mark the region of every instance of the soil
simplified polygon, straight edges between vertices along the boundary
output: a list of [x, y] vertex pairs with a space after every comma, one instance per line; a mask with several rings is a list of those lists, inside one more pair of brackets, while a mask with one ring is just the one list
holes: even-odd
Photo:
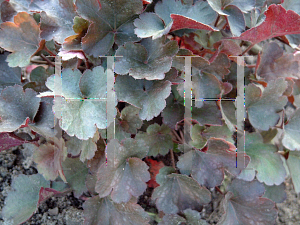
[[[72, 193], [70, 193], [62, 197], [53, 197], [44, 202], [38, 207], [37, 212], [26, 222], [22, 224], [26, 225], [80, 225], [84, 224], [83, 210], [82, 205], [84, 201], [74, 197]], [[28, 175], [38, 173], [31, 159], [31, 150], [25, 144], [25, 149], [22, 145], [0, 153], [0, 210], [1, 212], [4, 205], [5, 198], [9, 192], [12, 179], [20, 174], [24, 174]], [[299, 224], [300, 218], [300, 199], [294, 191], [291, 181], [287, 179], [286, 184], [287, 199], [283, 203], [277, 204], [278, 211], [277, 225], [294, 225]], [[204, 207], [200, 216], [211, 224], [217, 224], [217, 223], [223, 213], [219, 211], [218, 206], [222, 197], [221, 194], [213, 189], [211, 189], [213, 201]], [[153, 191], [153, 188], [147, 188], [144, 194], [139, 198], [138, 203], [149, 212], [158, 213], [154, 203], [151, 201], [150, 197]], [[159, 161], [163, 161], [166, 166], [171, 166], [170, 157], [170, 153], [164, 157], [160, 156], [156, 158]], [[174, 155], [175, 161], [179, 160], [176, 152]], [[5, 224], [0, 214], [0, 224]], [[151, 224], [157, 224], [156, 222], [152, 221]]]

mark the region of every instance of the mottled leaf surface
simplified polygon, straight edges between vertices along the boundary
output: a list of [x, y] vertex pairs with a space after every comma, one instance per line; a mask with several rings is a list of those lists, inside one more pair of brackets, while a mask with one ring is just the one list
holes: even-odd
[[144, 211], [142, 207], [132, 200], [130, 202], [119, 204], [112, 201], [109, 197], [101, 198], [99, 196], [95, 196], [84, 202], [83, 206], [84, 210], [85, 224], [90, 225], [112, 224], [133, 225], [131, 224], [148, 225], [149, 223], [148, 214]]
[[84, 0], [76, 0], [76, 5], [78, 14], [85, 19], [92, 22], [89, 27], [88, 31], [86, 35], [82, 40], [82, 48], [86, 53], [95, 57], [101, 56], [106, 54], [115, 43], [118, 45], [122, 45], [126, 42], [133, 41], [138, 41], [139, 39], [134, 33], [134, 27], [133, 23], [134, 15], [142, 13], [143, 6], [142, 1], [138, 0], [130, 0], [126, 1], [122, 0], [102, 0], [101, 3], [97, 0], [86, 1]]
[[291, 117], [288, 122], [284, 127], [284, 136], [282, 140], [282, 144], [287, 148], [291, 150], [300, 150], [300, 131], [299, 127], [300, 123], [300, 109], [297, 109]]
[[271, 127], [276, 125], [280, 118], [278, 112], [280, 112], [286, 104], [287, 100], [286, 96], [282, 96], [287, 87], [287, 83], [283, 78], [279, 78], [279, 79], [269, 82], [267, 86], [262, 93], [261, 89], [259, 87], [252, 83], [246, 86], [245, 91], [245, 106], [248, 112], [249, 119], [252, 126], [258, 129], [266, 131]]
[[266, 198], [261, 197], [265, 192], [264, 185], [256, 181], [248, 182], [236, 179], [234, 179], [227, 189], [228, 191], [221, 203], [221, 207], [225, 210], [225, 212], [218, 223], [220, 225], [226, 225], [230, 224], [234, 225], [253, 224], [275, 224], [277, 216], [277, 211], [275, 207], [275, 203], [270, 200]]
[[5, 204], [2, 211], [2, 215], [4, 219], [6, 224], [21, 224], [27, 220], [33, 215], [37, 208], [39, 200], [39, 193], [41, 188], [43, 187], [47, 188], [50, 187], [50, 182], [45, 180], [41, 174], [27, 175], [21, 174], [14, 179], [13, 179], [11, 187], [12, 187], [12, 190], [8, 192], [8, 196], [6, 197]]
[[129, 76], [119, 76], [116, 78], [115, 89], [118, 100], [123, 101], [133, 105], [141, 109], [139, 113], [140, 119], [145, 120], [150, 120], [154, 117], [159, 115], [161, 111], [165, 108], [166, 104], [165, 99], [170, 95], [171, 89], [171, 82], [167, 81], [156, 81], [140, 80], [136, 80]]
[[28, 65], [30, 61], [30, 57], [39, 49], [40, 45], [40, 30], [38, 25], [31, 15], [25, 12], [19, 12], [14, 18], [14, 22], [5, 22], [0, 25], [0, 46], [6, 50], [12, 52], [6, 59], [10, 67], [14, 67], [18, 66], [20, 67]]
[[195, 210], [189, 209], [187, 209], [183, 211], [185, 218], [182, 217], [176, 214], [169, 214], [165, 215], [159, 225], [177, 225], [183, 223], [190, 225], [208, 225], [208, 223], [204, 220], [201, 219], [201, 216], [199, 212]]
[[271, 185], [273, 186], [264, 185], [265, 189], [265, 192], [263, 196], [261, 196], [269, 199], [277, 203], [281, 203], [285, 201], [287, 197], [287, 193], [285, 191], [286, 187], [285, 183], [283, 183], [279, 185]]
[[[239, 177], [240, 178], [248, 181], [252, 181], [256, 175], [257, 180], [270, 186], [273, 185], [278, 185], [285, 181], [286, 174], [285, 169], [282, 162], [281, 155], [277, 152], [277, 148], [271, 144], [267, 144], [263, 143], [263, 137], [258, 133], [246, 133], [245, 140], [245, 148], [246, 154], [250, 156], [251, 160], [249, 164], [245, 170], [243, 170]], [[242, 142], [244, 140], [238, 140]]]
[[157, 181], [160, 185], [159, 187], [155, 188], [151, 198], [154, 200], [158, 209], [161, 210], [167, 214], [173, 214], [188, 208], [196, 209], [200, 205], [208, 204], [211, 200], [211, 195], [209, 191], [205, 187], [201, 187], [195, 180], [185, 175], [173, 173], [174, 169], [169, 167], [165, 167], [160, 170], [160, 172], [157, 176]]
[[11, 132], [16, 130], [22, 125], [24, 125], [29, 122], [28, 119], [32, 122], [38, 110], [40, 103], [40, 98], [36, 97], [36, 92], [31, 89], [26, 89], [24, 92], [22, 86], [18, 85], [8, 87], [2, 91], [0, 98], [0, 132]]
[[148, 152], [149, 147], [145, 143], [143, 140], [137, 140], [129, 138], [130, 139], [124, 139], [120, 144], [117, 139], [114, 139], [109, 142], [107, 146], [107, 165], [103, 163], [100, 167], [97, 174], [97, 181], [95, 190], [98, 192], [100, 197], [105, 197], [111, 194], [112, 200], [117, 203], [128, 202], [132, 196], [138, 197], [145, 191], [147, 186], [146, 183], [150, 179], [150, 175], [148, 171], [148, 167], [145, 162], [142, 161], [141, 158], [145, 157]]
[[177, 166], [183, 174], [191, 175], [198, 183], [207, 187], [213, 187], [217, 186], [221, 184], [224, 178], [224, 171], [225, 169], [231, 173], [236, 176], [241, 172], [242, 168], [236, 168], [237, 164], [241, 167], [245, 161], [246, 166], [249, 162], [249, 158], [248, 156], [236, 158], [236, 149], [234, 145], [222, 139], [210, 138], [208, 141], [208, 148], [206, 152], [202, 152], [198, 150], [191, 150], [180, 156], [178, 161]]
[[123, 56], [116, 59], [115, 68], [115, 72], [122, 75], [128, 74], [136, 79], [145, 79], [149, 80], [162, 79], [165, 77], [165, 73], [171, 69], [172, 61], [173, 56], [175, 56], [178, 50], [178, 46], [176, 41], [170, 41], [164, 44], [165, 38], [164, 37], [154, 40], [150, 38], [142, 40], [140, 44], [136, 43], [129, 42], [119, 48], [116, 52], [116, 56]]
[[171, 131], [171, 130], [167, 125], [163, 124], [160, 127], [160, 125], [156, 123], [147, 127], [147, 133], [138, 133], [136, 136], [137, 139], [141, 139], [145, 141], [145, 143], [149, 146], [149, 150], [148, 155], [151, 156], [157, 156], [158, 154], [162, 155], [166, 155], [169, 151], [169, 149], [173, 149], [173, 145], [172, 136], [170, 135]]

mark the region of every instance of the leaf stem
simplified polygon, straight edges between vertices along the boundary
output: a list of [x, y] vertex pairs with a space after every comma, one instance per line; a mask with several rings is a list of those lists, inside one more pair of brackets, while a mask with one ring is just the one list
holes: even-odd
[[171, 157], [172, 166], [176, 172], [176, 169], [175, 162], [173, 149], [170, 149], [170, 153]]
[[216, 186], [215, 186], [215, 189], [220, 193], [223, 195], [225, 194], [220, 190], [220, 188]]
[[45, 55], [42, 54], [40, 55], [42, 59], [43, 58], [47, 63], [53, 67], [55, 67], [55, 64], [46, 57]]
[[45, 46], [47, 45], [44, 45], [44, 50], [50, 54], [52, 56], [56, 56], [56, 54], [54, 53]]
[[254, 48], [252, 47], [256, 44], [252, 44], [248, 46], [241, 55], [241, 56], [245, 54], [252, 48]]

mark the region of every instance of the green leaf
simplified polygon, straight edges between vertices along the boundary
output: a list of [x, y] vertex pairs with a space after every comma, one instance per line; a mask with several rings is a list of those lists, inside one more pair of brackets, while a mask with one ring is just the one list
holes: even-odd
[[[251, 160], [249, 164], [246, 169], [242, 171], [238, 178], [250, 181], [254, 180], [255, 174], [258, 181], [262, 182], [269, 186], [274, 185], [278, 185], [285, 181], [286, 173], [282, 160], [281, 155], [277, 152], [277, 148], [271, 144], [267, 144], [263, 143], [263, 137], [258, 133], [246, 133], [245, 138], [245, 150], [246, 154], [250, 156]], [[243, 144], [244, 140], [240, 139], [241, 147]]]
[[165, 25], [163, 21], [157, 14], [147, 12], [140, 15], [139, 18], [135, 19], [134, 23], [135, 29], [135, 33], [138, 37], [143, 38], [151, 37], [152, 35], [152, 39], [160, 38], [164, 35], [168, 34], [172, 26], [172, 22], [166, 28]]
[[5, 54], [0, 54], [0, 69], [1, 67], [0, 74], [0, 91], [2, 91], [5, 87], [10, 86], [12, 86], [16, 84], [21, 85], [21, 68], [17, 67], [13, 68], [8, 66], [8, 63], [5, 61], [7, 57], [10, 54], [7, 52], [3, 53]]
[[180, 156], [178, 161], [177, 166], [183, 174], [191, 175], [200, 185], [204, 185], [211, 188], [217, 186], [221, 184], [224, 178], [224, 171], [225, 169], [235, 176], [241, 173], [243, 168], [240, 168], [246, 164], [247, 166], [250, 160], [248, 156], [240, 157], [236, 157], [236, 149], [233, 144], [222, 139], [210, 138], [208, 141], [208, 149], [205, 153], [198, 150], [192, 150]]
[[141, 109], [139, 115], [140, 119], [145, 120], [150, 120], [154, 117], [159, 115], [161, 111], [165, 108], [166, 104], [165, 99], [170, 95], [171, 87], [171, 82], [167, 81], [158, 81], [136, 80], [129, 76], [118, 76], [116, 79], [115, 88], [116, 94], [119, 101], [124, 101], [137, 107]]
[[249, 119], [252, 126], [258, 129], [267, 131], [271, 127], [276, 125], [281, 117], [277, 113], [283, 109], [287, 102], [287, 97], [282, 95], [287, 87], [287, 83], [282, 77], [274, 81], [270, 81], [267, 86], [262, 93], [261, 89], [252, 83], [246, 86], [245, 91], [245, 106], [248, 112]]
[[8, 195], [5, 200], [5, 204], [3, 208], [2, 215], [5, 221], [5, 224], [10, 224], [15, 225], [23, 223], [31, 217], [37, 209], [38, 204], [39, 200], [39, 194], [41, 187], [48, 188], [50, 187], [50, 182], [45, 180], [42, 175], [36, 174], [28, 176], [28, 175], [21, 174], [13, 179], [11, 187], [12, 187], [12, 190], [8, 192]]
[[86, 176], [88, 175], [88, 169], [85, 163], [81, 162], [78, 158], [66, 158], [66, 159], [62, 164], [63, 171], [67, 181], [70, 186], [74, 191], [74, 197], [79, 198], [82, 193], [88, 190], [87, 189], [85, 182], [86, 180]]
[[134, 33], [133, 19], [135, 14], [140, 14], [144, 8], [141, 0], [130, 0], [126, 1], [122, 0], [102, 0], [100, 7], [100, 2], [96, 0], [87, 1], [83, 0], [76, 0], [77, 12], [83, 18], [92, 22], [89, 27], [87, 34], [82, 40], [82, 48], [86, 53], [95, 57], [102, 56], [106, 54], [110, 50], [114, 43], [118, 45], [122, 45], [126, 42], [140, 40]]
[[99, 198], [99, 196], [95, 196], [84, 202], [83, 206], [84, 210], [85, 222], [86, 225], [115, 224], [130, 225], [134, 224], [145, 225], [149, 225], [149, 219], [147, 214], [140, 205], [136, 204], [136, 201], [132, 200], [126, 203], [119, 204], [112, 201], [108, 197], [104, 198]]
[[125, 139], [120, 143], [115, 139], [110, 141], [107, 146], [107, 165], [103, 163], [99, 168], [97, 175], [97, 181], [95, 190], [98, 192], [100, 197], [106, 197], [111, 193], [112, 200], [117, 203], [126, 202], [130, 200], [131, 196], [137, 197], [143, 194], [147, 187], [146, 182], [150, 179], [150, 175], [148, 171], [148, 167], [145, 162], [142, 161], [141, 158], [145, 157], [148, 152], [149, 147], [145, 143], [143, 140], [136, 140], [131, 138], [129, 139]]
[[59, 174], [63, 181], [66, 181], [65, 175], [64, 175], [62, 167], [62, 162], [66, 159], [67, 155], [67, 149], [65, 145], [63, 138], [59, 139], [55, 137], [53, 138], [49, 138], [48, 142], [45, 144], [40, 145], [40, 146], [36, 151], [33, 156], [34, 162], [38, 164], [37, 166], [38, 172], [44, 176], [46, 180], [55, 180]]
[[5, 22], [0, 25], [0, 46], [6, 50], [12, 52], [6, 59], [10, 67], [14, 67], [18, 66], [20, 67], [27, 66], [30, 62], [30, 57], [37, 52], [40, 47], [40, 30], [38, 25], [31, 15], [25, 12], [19, 12], [14, 18], [14, 22]]
[[80, 159], [83, 163], [86, 159], [88, 160], [93, 158], [97, 149], [97, 145], [96, 143], [99, 138], [100, 137], [98, 132], [96, 132], [93, 138], [89, 138], [88, 140], [81, 140], [75, 137], [75, 136], [67, 138], [69, 139], [66, 143], [67, 148], [69, 153], [73, 156], [76, 156], [80, 154]]
[[292, 179], [293, 185], [296, 193], [300, 193], [300, 179], [299, 175], [300, 163], [300, 152], [298, 151], [290, 151], [289, 154], [289, 156], [286, 162], [289, 170], [290, 175]]
[[122, 46], [116, 51], [116, 55], [124, 57], [116, 58], [115, 69], [115, 73], [123, 75], [128, 74], [136, 79], [144, 79], [151, 80], [160, 79], [158, 80], [164, 79], [165, 75], [171, 68], [172, 63], [172, 59], [176, 54], [178, 50], [178, 46], [176, 41], [170, 41], [165, 44], [165, 37], [154, 40], [150, 39], [143, 39], [140, 44], [136, 43], [129, 42]]
[[151, 198], [155, 201], [157, 208], [167, 214], [174, 214], [180, 211], [184, 210], [188, 208], [195, 209], [201, 205], [208, 204], [211, 200], [211, 196], [210, 192], [205, 187], [201, 187], [195, 180], [185, 175], [177, 174], [172, 173], [171, 168], [169, 172], [167, 167], [163, 167], [160, 171], [155, 180], [161, 185], [155, 188]]
[[286, 188], [285, 183], [283, 183], [278, 186], [276, 185], [271, 186], [265, 185], [264, 184], [265, 190], [265, 192], [263, 196], [261, 196], [269, 199], [277, 203], [281, 203], [284, 202], [287, 197], [287, 195], [285, 191]]
[[156, 123], [151, 125], [147, 127], [147, 133], [138, 133], [135, 138], [144, 140], [147, 146], [149, 146], [149, 150], [148, 155], [151, 156], [157, 156], [158, 154], [163, 155], [165, 155], [170, 151], [168, 150], [173, 149], [173, 144], [172, 137], [170, 134], [171, 130], [167, 125], [163, 124], [160, 127], [160, 125]]
[[37, 113], [40, 103], [40, 98], [36, 97], [36, 93], [31, 89], [26, 89], [24, 92], [22, 86], [16, 85], [15, 86], [11, 86], [4, 89], [1, 94], [0, 99], [0, 132], [11, 132], [17, 130], [20, 126], [25, 124], [30, 121], [32, 122]]
[[48, 68], [47, 70], [42, 66], [38, 66], [37, 68], [33, 69], [31, 73], [30, 74], [30, 81], [32, 81], [24, 85], [24, 89], [29, 88], [31, 88], [37, 92], [44, 92], [49, 90], [45, 85], [47, 78], [53, 74], [54, 74], [54, 72], [53, 68]]
[[261, 198], [265, 190], [264, 185], [256, 181], [248, 182], [236, 179], [229, 185], [227, 189], [228, 191], [224, 198], [220, 204], [225, 211], [225, 212], [218, 223], [220, 225], [233, 225], [256, 224], [275, 224], [277, 216], [277, 210], [275, 207], [275, 203], [270, 200], [266, 198]]
[[[68, 101], [62, 100], [61, 104], [55, 103], [53, 110], [56, 111], [61, 112], [61, 114], [55, 113], [55, 117], [62, 118], [61, 128], [67, 132], [71, 136], [75, 136], [80, 139], [86, 140], [93, 137], [98, 128], [103, 129], [107, 127], [106, 114], [106, 103], [105, 99], [107, 95], [106, 90], [107, 76], [102, 67], [98, 66], [91, 70], [87, 70], [82, 74], [77, 68], [76, 70], [66, 69], [62, 71], [62, 97]], [[47, 81], [46, 86], [53, 91], [55, 90], [54, 82], [55, 76], [51, 76]], [[116, 110], [112, 113], [116, 114]], [[115, 105], [118, 103], [115, 100]]]
[[298, 108], [291, 117], [288, 122], [284, 127], [284, 136], [282, 140], [282, 144], [287, 148], [291, 150], [300, 150], [300, 132], [299, 128], [300, 120], [300, 109]]

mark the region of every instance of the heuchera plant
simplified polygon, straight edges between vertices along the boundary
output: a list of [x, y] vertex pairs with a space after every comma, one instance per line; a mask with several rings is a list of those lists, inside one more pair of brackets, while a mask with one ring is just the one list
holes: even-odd
[[[0, 45], [2, 52], [0, 56], [0, 152], [23, 144], [30, 145], [34, 149], [33, 158], [39, 174], [17, 176], [13, 180], [1, 214], [6, 224], [21, 224], [32, 216], [40, 203], [51, 197], [73, 191], [75, 197], [84, 199], [85, 224], [133, 224], [137, 225], [150, 224], [208, 224], [199, 212], [212, 201], [211, 191], [217, 190], [222, 197], [219, 207], [222, 213], [218, 225], [275, 224], [277, 216], [276, 204], [285, 200], [285, 179], [291, 177], [296, 193], [300, 193], [300, 180], [298, 174], [300, 167], [300, 58], [299, 54], [300, 34], [300, 5], [298, 0], [153, 0], [8, 0], [0, 0], [1, 6]], [[237, 81], [241, 67], [245, 78], [245, 123], [242, 129], [237, 126], [235, 101], [239, 87]], [[192, 108], [190, 121], [186, 113], [187, 96], [189, 92], [185, 88], [187, 71], [186, 56], [194, 56], [191, 62]], [[146, 190], [150, 192], [154, 210], [148, 211], [136, 202]], [[114, 95], [109, 96], [108, 79], [114, 79]], [[114, 71], [109, 67], [112, 59], [106, 56], [114, 56]], [[115, 118], [113, 122], [107, 122], [108, 115]], [[62, 65], [54, 60], [62, 56]], [[238, 152], [238, 144], [244, 148]], [[108, 130], [114, 130], [113, 136]]]

